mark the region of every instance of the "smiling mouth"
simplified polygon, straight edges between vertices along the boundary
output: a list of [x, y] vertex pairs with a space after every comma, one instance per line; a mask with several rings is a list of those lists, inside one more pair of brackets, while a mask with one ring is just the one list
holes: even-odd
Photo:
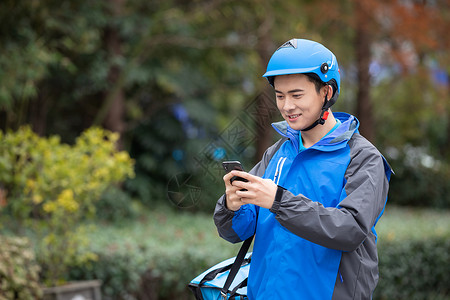
[[300, 115], [301, 114], [297, 114], [295, 115], [288, 115], [288, 119], [291, 120], [297, 119]]

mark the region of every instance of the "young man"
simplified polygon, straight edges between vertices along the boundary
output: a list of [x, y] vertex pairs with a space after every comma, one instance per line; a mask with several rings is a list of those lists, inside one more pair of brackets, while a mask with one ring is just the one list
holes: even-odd
[[[377, 149], [358, 133], [359, 122], [355, 117], [344, 113], [332, 113], [330, 107], [336, 102], [340, 87], [340, 77], [338, 63], [333, 53], [320, 44], [309, 40], [292, 39], [281, 46], [272, 56], [264, 76], [275, 89], [277, 106], [285, 121], [273, 124], [274, 128], [283, 138], [266, 150], [262, 159], [249, 173], [233, 171], [224, 176], [226, 192], [218, 201], [214, 215], [214, 220], [221, 237], [233, 243], [240, 242], [255, 234], [255, 239], [248, 283], [248, 299], [370, 299], [378, 280], [378, 264], [375, 225], [383, 213], [387, 197], [391, 169]], [[248, 182], [230, 180], [234, 176], [244, 177]]]

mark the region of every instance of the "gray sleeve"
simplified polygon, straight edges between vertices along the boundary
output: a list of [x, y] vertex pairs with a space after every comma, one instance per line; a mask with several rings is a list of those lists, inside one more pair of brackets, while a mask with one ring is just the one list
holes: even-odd
[[287, 190], [279, 190], [271, 211], [276, 214], [276, 219], [285, 227], [295, 234], [317, 244], [330, 248], [346, 251], [353, 251], [364, 241], [384, 207], [388, 191], [389, 182], [385, 175], [384, 161], [377, 149], [358, 134], [349, 143], [351, 150], [351, 159], [345, 174], [346, 183], [344, 188], [347, 196], [341, 202], [338, 208], [326, 207], [319, 203], [311, 200], [302, 195], [294, 195]]
[[[241, 241], [241, 240], [234, 230], [232, 228], [232, 222], [236, 212], [229, 210], [226, 206], [226, 196], [222, 195], [218, 200], [215, 209], [213, 219], [214, 217], [214, 222], [218, 230], [219, 235], [226, 240], [233, 243], [237, 243]], [[261, 161], [256, 164], [248, 173], [261, 177], [263, 176], [266, 168], [274, 154], [285, 140], [286, 139], [280, 139], [279, 141], [270, 147], [266, 150]]]
[[230, 210], [226, 206], [226, 195], [224, 194], [217, 201], [215, 209], [213, 218], [219, 234], [222, 238], [232, 243], [237, 243], [241, 241], [240, 237], [237, 234], [232, 228], [232, 222], [235, 212]]

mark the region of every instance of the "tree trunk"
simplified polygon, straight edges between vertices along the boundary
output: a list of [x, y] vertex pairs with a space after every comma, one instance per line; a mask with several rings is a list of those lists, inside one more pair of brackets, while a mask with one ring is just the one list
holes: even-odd
[[271, 124], [278, 111], [274, 98], [274, 91], [268, 84], [259, 95], [256, 99], [256, 132], [257, 136], [256, 143], [256, 150], [254, 159], [257, 163], [261, 159], [265, 151], [272, 143], [273, 130]]
[[[107, 113], [103, 122], [103, 126], [107, 129], [120, 134], [120, 138], [117, 147], [122, 150], [123, 144], [122, 137], [125, 130], [124, 110], [125, 106], [125, 95], [123, 85], [123, 80], [121, 80], [122, 72], [121, 68], [117, 64], [113, 63], [110, 68], [108, 76], [109, 90], [105, 92], [106, 109]], [[111, 60], [122, 55], [122, 50], [120, 37], [117, 28], [111, 27], [105, 29], [104, 41], [107, 51]], [[114, 18], [120, 16], [124, 1], [122, 0], [111, 0], [111, 13]]]
[[[257, 122], [256, 127], [257, 133], [256, 150], [254, 159], [256, 162], [261, 159], [265, 151], [272, 143], [272, 130], [271, 123], [277, 111], [273, 96], [274, 92], [268, 83], [266, 82], [262, 92], [258, 95], [256, 103], [256, 116]], [[270, 31], [272, 22], [270, 18], [268, 17], [259, 29], [259, 38], [257, 47], [261, 65], [265, 67], [269, 61], [274, 49], [272, 38]]]
[[355, 47], [356, 51], [357, 79], [358, 88], [357, 95], [357, 103], [356, 114], [360, 122], [360, 133], [370, 141], [374, 141], [375, 135], [375, 126], [372, 103], [370, 94], [371, 84], [369, 69], [371, 58], [371, 42], [369, 26], [370, 18], [370, 14], [364, 1], [354, 1], [355, 5], [356, 23], [356, 28]]
[[30, 108], [29, 115], [30, 123], [32, 124], [32, 128], [35, 133], [43, 137], [46, 133], [46, 125], [48, 110], [48, 102], [47, 100], [48, 96], [45, 89], [41, 88], [36, 99], [30, 101]]

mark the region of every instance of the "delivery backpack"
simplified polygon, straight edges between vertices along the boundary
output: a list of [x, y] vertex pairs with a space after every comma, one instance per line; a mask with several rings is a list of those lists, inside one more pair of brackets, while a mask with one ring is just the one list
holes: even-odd
[[212, 267], [196, 277], [188, 285], [194, 294], [197, 300], [221, 300], [230, 299], [234, 300], [243, 299], [241, 300], [247, 299], [247, 281], [251, 260], [251, 253], [247, 253], [253, 238], [253, 236], [244, 241], [237, 256], [226, 260]]

